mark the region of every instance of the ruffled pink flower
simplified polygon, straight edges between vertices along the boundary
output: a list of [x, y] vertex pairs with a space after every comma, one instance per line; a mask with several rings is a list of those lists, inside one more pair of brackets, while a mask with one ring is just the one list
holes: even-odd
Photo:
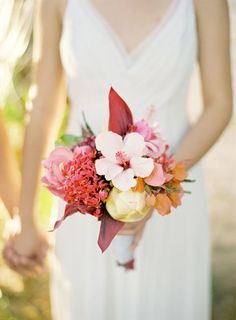
[[124, 139], [119, 135], [110, 131], [99, 134], [95, 141], [97, 150], [101, 151], [103, 158], [97, 159], [95, 164], [98, 175], [105, 175], [106, 180], [111, 181], [116, 188], [122, 191], [126, 191], [137, 184], [135, 177], [141, 177], [143, 178], [149, 176], [153, 169], [154, 168], [153, 159], [144, 157], [146, 154], [146, 148], [143, 136], [137, 133], [130, 133], [126, 135]]
[[156, 158], [158, 157], [165, 151], [167, 143], [165, 142], [161, 136], [161, 132], [159, 124], [157, 123], [153, 125], [149, 125], [149, 124], [146, 120], [142, 119], [133, 124], [135, 125], [130, 126], [130, 131], [139, 133], [140, 134], [144, 137], [145, 143], [146, 143], [147, 151], [146, 155], [149, 157]]
[[48, 159], [44, 160], [42, 163], [45, 170], [45, 174], [42, 178], [41, 180], [53, 194], [62, 198], [64, 198], [64, 182], [65, 178], [62, 172], [62, 171], [64, 164], [73, 159], [73, 153], [69, 148], [63, 147], [57, 147], [57, 148], [53, 150], [50, 154]]

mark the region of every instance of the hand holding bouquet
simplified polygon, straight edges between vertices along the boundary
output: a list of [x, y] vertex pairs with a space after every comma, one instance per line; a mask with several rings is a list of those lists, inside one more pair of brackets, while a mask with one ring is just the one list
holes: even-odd
[[132, 236], [116, 236], [125, 223], [135, 222], [144, 219], [154, 207], [160, 215], [166, 215], [171, 212], [171, 208], [181, 205], [181, 199], [184, 193], [182, 182], [188, 181], [184, 163], [176, 163], [173, 158], [167, 155], [169, 148], [168, 144], [162, 139], [159, 124], [150, 124], [148, 118], [134, 122], [130, 109], [121, 97], [111, 88], [109, 95], [109, 120], [108, 131], [102, 132], [95, 136], [86, 121], [82, 131], [82, 136], [78, 137], [70, 135], [65, 135], [58, 141], [61, 145], [55, 148], [43, 163], [45, 174], [42, 181], [53, 194], [63, 199], [66, 203], [65, 211], [63, 217], [55, 223], [54, 229], [58, 227], [65, 218], [77, 212], [84, 214], [90, 214], [96, 217], [101, 223], [98, 244], [102, 251], [106, 251], [112, 240], [117, 257], [118, 263], [128, 268], [133, 268], [134, 256], [128, 249], [132, 241]]

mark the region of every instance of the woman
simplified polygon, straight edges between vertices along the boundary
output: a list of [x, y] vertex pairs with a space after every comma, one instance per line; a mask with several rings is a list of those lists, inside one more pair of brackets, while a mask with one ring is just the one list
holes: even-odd
[[[80, 129], [81, 111], [85, 111], [87, 120], [97, 134], [107, 121], [107, 94], [111, 84], [131, 107], [135, 118], [140, 118], [152, 103], [158, 108], [156, 118], [160, 123], [164, 136], [169, 142], [177, 160], [188, 160], [189, 176], [198, 180], [191, 186], [192, 196], [185, 196], [182, 206], [165, 219], [153, 214], [150, 222], [143, 221], [138, 224], [127, 224], [122, 232], [134, 234], [135, 238], [132, 248], [136, 247], [137, 266], [135, 271], [126, 273], [115, 265], [111, 250], [101, 255], [96, 245], [97, 223], [88, 216], [70, 218], [56, 233], [55, 256], [51, 277], [51, 291], [53, 320], [100, 319], [158, 319], [162, 320], [177, 319], [210, 319], [209, 286], [209, 248], [207, 206], [200, 160], [218, 138], [230, 120], [232, 109], [232, 98], [229, 50], [229, 27], [227, 2], [220, 0], [138, 0], [114, 0], [110, 1], [88, 0], [47, 1], [40, 0], [37, 8], [34, 59], [37, 68], [36, 77], [37, 92], [33, 102], [33, 108], [25, 139], [23, 169], [23, 184], [20, 203], [22, 230], [14, 239], [10, 247], [16, 257], [27, 257], [35, 265], [43, 261], [35, 258], [42, 245], [42, 234], [38, 230], [36, 220], [36, 200], [41, 160], [46, 152], [46, 148], [54, 139], [63, 112], [67, 85], [71, 108], [67, 132], [78, 134]], [[185, 107], [190, 78], [196, 58], [200, 66], [204, 106], [204, 110], [195, 125], [191, 127], [188, 122]], [[19, 258], [18, 269], [31, 270], [31, 265], [21, 263]], [[59, 202], [59, 215], [63, 213], [64, 204]]]

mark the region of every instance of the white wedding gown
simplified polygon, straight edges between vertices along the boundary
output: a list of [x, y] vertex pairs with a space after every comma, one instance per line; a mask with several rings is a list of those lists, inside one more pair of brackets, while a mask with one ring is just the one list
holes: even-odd
[[[170, 215], [163, 217], [155, 213], [146, 225], [145, 232], [136, 252], [136, 270], [128, 272], [116, 265], [111, 247], [102, 255], [97, 244], [99, 225], [96, 219], [88, 215], [77, 214], [68, 218], [56, 232], [55, 257], [52, 265], [51, 280], [51, 296], [53, 319], [60, 320], [210, 320], [210, 294], [208, 210], [201, 163], [197, 163], [189, 172], [189, 178], [196, 179], [195, 184], [186, 184], [186, 189], [191, 190], [191, 195], [186, 194], [183, 199], [183, 204]], [[190, 80], [197, 54], [197, 40], [195, 14], [192, 0], [172, 0], [168, 10], [155, 30], [131, 53], [127, 53], [121, 41], [101, 15], [95, 9], [88, 0], [68, 0], [64, 17], [63, 32], [60, 45], [62, 61], [67, 78], [68, 92], [71, 103], [71, 110], [67, 132], [79, 134], [83, 110], [92, 129], [97, 133], [108, 124], [108, 93], [111, 85], [123, 97], [130, 107], [135, 119], [140, 119], [151, 104], [157, 107], [155, 119], [160, 122], [164, 136], [174, 151], [189, 128], [189, 124], [186, 112], [186, 102]], [[55, 211], [59, 216], [63, 214], [64, 204], [59, 202]]]

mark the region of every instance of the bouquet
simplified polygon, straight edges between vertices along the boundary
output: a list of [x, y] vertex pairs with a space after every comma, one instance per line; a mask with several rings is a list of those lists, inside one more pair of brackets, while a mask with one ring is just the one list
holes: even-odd
[[159, 123], [151, 124], [150, 121], [152, 110], [147, 117], [135, 122], [130, 109], [124, 100], [111, 88], [109, 94], [109, 117], [108, 130], [95, 135], [84, 117], [84, 124], [81, 129], [83, 135], [77, 136], [66, 134], [60, 138], [55, 149], [50, 153], [49, 158], [43, 161], [45, 174], [42, 178], [43, 184], [55, 195], [66, 202], [64, 214], [55, 224], [53, 230], [59, 227], [63, 220], [74, 213], [87, 214], [93, 215], [97, 220], [101, 222], [98, 240], [98, 244], [103, 253], [108, 248], [112, 241], [118, 264], [130, 269], [134, 269], [134, 255], [128, 250], [133, 240], [133, 236], [117, 235], [125, 223], [131, 223], [144, 219], [154, 208], [162, 216], [169, 214], [172, 208], [180, 207], [184, 192], [182, 182], [193, 182], [187, 178], [184, 162], [175, 162], [172, 156], [168, 156], [169, 146], [162, 137]]

